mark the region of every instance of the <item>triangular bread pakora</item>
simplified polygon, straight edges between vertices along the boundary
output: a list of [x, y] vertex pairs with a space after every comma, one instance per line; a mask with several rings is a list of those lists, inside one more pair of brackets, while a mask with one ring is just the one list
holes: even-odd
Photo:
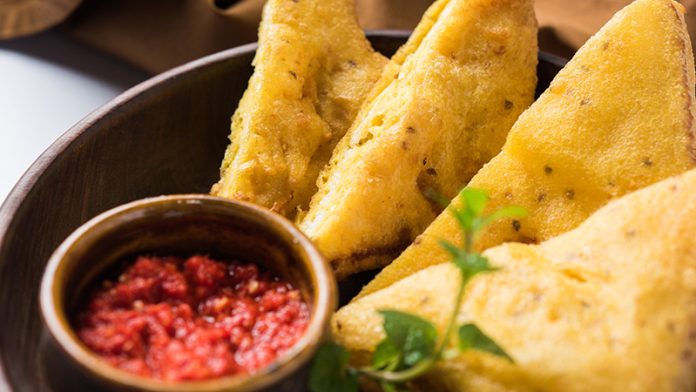
[[291, 217], [296, 213], [297, 208], [306, 209], [312, 195], [316, 190], [316, 180], [320, 170], [328, 161], [335, 146], [350, 126], [372, 86], [378, 79], [387, 60], [372, 49], [357, 22], [352, 0], [293, 1], [285, 0], [269, 0], [264, 9], [259, 35], [259, 46], [254, 61], [255, 71], [232, 119], [230, 143], [221, 168], [221, 179], [210, 192], [219, 196], [250, 201]]
[[[458, 323], [473, 322], [514, 358], [514, 363], [487, 353], [470, 351], [440, 364], [416, 384], [426, 391], [693, 391], [696, 387], [696, 262], [696, 173], [695, 169], [681, 175], [668, 179], [613, 201], [598, 211], [576, 229], [538, 245], [507, 243], [483, 252], [500, 270], [478, 276], [468, 284]], [[461, 275], [451, 262], [426, 268], [384, 289], [358, 299], [338, 311], [332, 320], [335, 340], [347, 347], [359, 361], [364, 360], [383, 336], [379, 309], [394, 309], [417, 315], [433, 322], [442, 337]]]
[[[510, 204], [523, 206], [529, 212], [526, 218], [498, 222], [487, 229], [476, 242], [479, 250], [510, 241], [529, 242], [543, 241], [575, 227], [609, 200], [694, 167], [696, 155], [694, 148], [694, 66], [691, 46], [679, 4], [668, 0], [638, 0], [620, 12], [598, 33], [585, 44], [554, 80], [548, 90], [521, 116], [510, 132], [502, 151], [471, 180], [469, 186], [485, 190], [491, 195], [491, 209]], [[439, 238], [454, 239], [458, 234], [457, 225], [448, 212], [444, 212], [395, 260], [364, 288], [360, 296], [384, 287], [427, 266], [447, 261], [450, 256], [437, 244]]]
[[438, 193], [451, 197], [491, 158], [498, 153], [507, 133], [517, 117], [532, 102], [536, 80], [536, 25], [532, 0], [441, 0], [433, 4], [412, 38], [389, 65], [351, 128], [335, 150], [330, 162], [320, 175], [318, 192], [313, 198], [308, 212], [299, 223], [300, 227], [316, 244], [331, 263], [339, 277], [379, 266], [398, 255], [442, 210], [428, 198], [428, 192]]

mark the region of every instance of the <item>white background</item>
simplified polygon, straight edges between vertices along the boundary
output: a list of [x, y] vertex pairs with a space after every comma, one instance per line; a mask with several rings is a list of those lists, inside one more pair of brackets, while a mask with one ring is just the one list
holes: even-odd
[[60, 135], [85, 116], [123, 91], [149, 77], [145, 73], [94, 49], [73, 41], [57, 32], [50, 31], [35, 36], [8, 41], [0, 41], [0, 203], [4, 200], [11, 189], [31, 163]]

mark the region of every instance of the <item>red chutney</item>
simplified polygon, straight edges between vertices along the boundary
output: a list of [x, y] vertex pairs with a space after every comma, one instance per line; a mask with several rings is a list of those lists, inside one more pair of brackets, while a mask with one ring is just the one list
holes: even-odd
[[137, 375], [170, 381], [207, 379], [238, 373], [249, 373], [265, 366], [290, 347], [301, 337], [309, 321], [309, 307], [290, 283], [281, 280], [267, 272], [261, 272], [255, 264], [225, 263], [198, 255], [187, 259], [172, 257], [138, 257], [115, 282], [107, 281], [90, 298], [86, 308], [77, 316], [76, 329], [79, 338], [92, 350], [114, 366]]

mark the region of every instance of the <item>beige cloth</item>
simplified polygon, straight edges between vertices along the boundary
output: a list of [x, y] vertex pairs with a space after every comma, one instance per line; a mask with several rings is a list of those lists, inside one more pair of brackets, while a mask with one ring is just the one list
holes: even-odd
[[[77, 39], [116, 55], [141, 68], [153, 73], [159, 72], [193, 59], [241, 44], [255, 41], [264, 0], [86, 0], [64, 24], [64, 28]], [[615, 12], [630, 2], [629, 0], [537, 0], [536, 9], [540, 27], [540, 49], [568, 57], [608, 20]], [[432, 0], [355, 0], [359, 21], [365, 29], [412, 29]], [[692, 11], [687, 12], [687, 21], [692, 37], [696, 38], [696, 0], [683, 0], [683, 4]], [[229, 7], [216, 11], [213, 3]]]

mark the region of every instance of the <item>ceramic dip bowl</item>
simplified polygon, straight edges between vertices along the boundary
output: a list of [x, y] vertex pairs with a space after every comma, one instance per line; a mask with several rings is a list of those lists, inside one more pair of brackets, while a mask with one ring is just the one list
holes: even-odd
[[[77, 386], [115, 390], [176, 391], [215, 391], [302, 390], [306, 384], [306, 371], [312, 357], [326, 333], [330, 317], [336, 307], [337, 297], [336, 283], [328, 265], [309, 240], [287, 220], [279, 215], [251, 204], [203, 195], [175, 195], [148, 198], [126, 204], [102, 213], [77, 229], [60, 245], [50, 258], [41, 282], [40, 295], [41, 314], [57, 356], [65, 361], [54, 361], [54, 381], [58, 384], [64, 379], [66, 389]], [[305, 331], [296, 343], [268, 365], [249, 374], [243, 373], [200, 381], [171, 382], [135, 375], [111, 365], [94, 353], [78, 338], [74, 328], [76, 314], [89, 298], [90, 290], [126, 261], [142, 254], [177, 255], [184, 257], [196, 254], [204, 254], [224, 260], [232, 259], [259, 265], [297, 288], [310, 310], [310, 318]]]

